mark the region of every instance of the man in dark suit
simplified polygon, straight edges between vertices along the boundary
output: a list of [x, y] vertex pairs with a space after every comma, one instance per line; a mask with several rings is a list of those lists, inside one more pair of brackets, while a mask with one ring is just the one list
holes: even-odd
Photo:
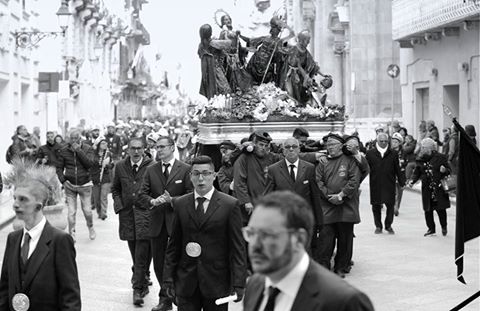
[[400, 187], [405, 187], [405, 177], [400, 168], [398, 152], [390, 148], [389, 143], [389, 136], [385, 133], [381, 133], [377, 135], [375, 147], [367, 151], [366, 158], [370, 168], [370, 199], [376, 228], [374, 234], [381, 234], [383, 228], [381, 218], [383, 203], [386, 206], [385, 229], [390, 235], [395, 233], [392, 227], [395, 209], [395, 202], [396, 186], [397, 180]]
[[323, 225], [323, 212], [320, 203], [320, 192], [315, 179], [315, 165], [300, 159], [299, 160], [300, 146], [299, 142], [296, 138], [292, 137], [286, 139], [283, 144], [283, 153], [286, 158], [268, 167], [267, 176], [267, 183], [265, 189], [264, 194], [280, 190], [289, 190], [305, 198], [312, 208], [315, 219], [314, 234], [312, 238], [312, 247], [315, 247], [321, 230]]
[[151, 258], [150, 249], [151, 242], [149, 237], [150, 215], [150, 210], [143, 205], [138, 203], [138, 197], [141, 190], [142, 181], [147, 169], [154, 161], [145, 154], [145, 146], [142, 138], [134, 138], [130, 140], [128, 147], [128, 155], [124, 160], [120, 160], [115, 166], [115, 172], [112, 187], [112, 195], [114, 202], [114, 212], [119, 215], [119, 235], [121, 240], [127, 240], [133, 263], [133, 274], [132, 278], [133, 296], [133, 305], [142, 305], [144, 302], [143, 298], [149, 292], [148, 287], [149, 281], [147, 276]]
[[[76, 253], [72, 236], [51, 226], [43, 215], [43, 208], [49, 197], [50, 189], [46, 179], [37, 172], [34, 179], [28, 178], [15, 186], [14, 200], [13, 207], [18, 218], [24, 221], [24, 229], [13, 232], [8, 235], [0, 279], [0, 311], [15, 310], [21, 306], [30, 306], [29, 310], [81, 310], [81, 299], [77, 268], [75, 258]], [[52, 169], [52, 177], [55, 178], [55, 174]]]
[[165, 267], [164, 281], [163, 285], [171, 297], [176, 297], [179, 311], [193, 311], [228, 310], [227, 304], [217, 306], [214, 300], [233, 294], [237, 295], [236, 303], [242, 299], [244, 291], [246, 275], [246, 263], [245, 244], [242, 238], [241, 228], [242, 224], [240, 205], [237, 199], [216, 190], [212, 185], [215, 179], [214, 164], [209, 156], [201, 156], [194, 159], [192, 165], [191, 178], [195, 191], [179, 198], [175, 198], [173, 202], [175, 217], [172, 235], [168, 245]]
[[[157, 148], [158, 150], [157, 157], [161, 160], [150, 167], [146, 171], [142, 186], [142, 190], [140, 196], [141, 204], [151, 209], [150, 214], [149, 236], [151, 237], [151, 247], [155, 273], [159, 284], [162, 284], [165, 254], [168, 238], [171, 234], [172, 230], [173, 216], [173, 209], [171, 203], [172, 197], [180, 196], [192, 191], [193, 187], [190, 178], [190, 166], [174, 158], [174, 153], [175, 147], [173, 139], [169, 137], [160, 137], [157, 142]], [[165, 291], [162, 287], [159, 294], [160, 298], [159, 304], [151, 310], [154, 311], [164, 311], [172, 309], [172, 302], [166, 295]]]
[[258, 201], [249, 221], [249, 225], [243, 229], [244, 238], [249, 244], [249, 255], [254, 273], [248, 282], [244, 302], [244, 311], [274, 311], [276, 306], [282, 306], [283, 310], [336, 311], [369, 311], [374, 309], [367, 296], [315, 262], [311, 260], [305, 250], [313, 230], [313, 216], [310, 208], [305, 200], [293, 192], [287, 191], [280, 191], [270, 193]]

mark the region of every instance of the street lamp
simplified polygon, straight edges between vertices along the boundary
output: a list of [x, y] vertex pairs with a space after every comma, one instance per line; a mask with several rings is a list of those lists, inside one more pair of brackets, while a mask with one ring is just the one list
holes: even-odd
[[65, 34], [69, 24], [69, 19], [72, 14], [70, 13], [68, 5], [68, 0], [62, 0], [61, 5], [56, 14], [61, 31], [57, 32], [42, 32], [37, 30], [29, 31], [16, 31], [14, 34], [17, 49], [19, 47], [23, 48], [32, 47], [36, 46], [40, 41], [46, 37], [50, 36], [55, 37], [59, 35], [65, 36]]

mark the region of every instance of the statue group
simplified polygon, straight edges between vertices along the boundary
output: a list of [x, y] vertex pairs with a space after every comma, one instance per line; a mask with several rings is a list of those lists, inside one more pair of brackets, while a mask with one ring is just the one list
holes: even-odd
[[[209, 99], [218, 94], [227, 94], [239, 91], [246, 91], [254, 85], [273, 82], [278, 87], [285, 91], [302, 106], [312, 101], [312, 94], [316, 89], [317, 85], [314, 79], [315, 75], [322, 75], [326, 84], [331, 86], [332, 81], [330, 76], [322, 74], [318, 65], [314, 60], [307, 48], [311, 37], [309, 31], [302, 31], [297, 36], [297, 43], [289, 46], [288, 41], [295, 36], [294, 32], [280, 17], [273, 17], [270, 21], [270, 35], [254, 38], [249, 38], [242, 35], [240, 31], [234, 31], [231, 17], [226, 14], [221, 17], [219, 25], [222, 29], [218, 39], [212, 37], [212, 28], [209, 24], [205, 24], [200, 27], [200, 41], [198, 52], [201, 62], [202, 79], [200, 89], [200, 93]], [[254, 52], [248, 62], [246, 61], [249, 51]], [[283, 32], [286, 28], [289, 33], [286, 37], [282, 37]], [[247, 46], [242, 46], [242, 40]]]

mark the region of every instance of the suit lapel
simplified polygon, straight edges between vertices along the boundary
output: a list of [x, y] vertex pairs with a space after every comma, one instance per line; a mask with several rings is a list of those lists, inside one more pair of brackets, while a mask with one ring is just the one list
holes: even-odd
[[214, 190], [206, 212], [200, 224], [200, 228], [205, 224], [212, 215], [217, 209], [219, 206], [219, 199], [220, 199], [217, 193], [217, 190]]
[[28, 288], [33, 279], [45, 258], [48, 254], [50, 250], [49, 246], [52, 236], [52, 228], [48, 222], [47, 222], [44, 228], [37, 245], [34, 251], [29, 259], [28, 264], [27, 272], [25, 276], [25, 287], [23, 288]]
[[179, 173], [180, 169], [180, 165], [179, 161], [175, 160], [169, 175], [168, 179], [166, 180], [166, 184], [169, 184], [173, 179], [174, 181], [175, 176]]
[[265, 288], [265, 279], [264, 277], [260, 277], [250, 284], [247, 284], [247, 287], [251, 287], [248, 289], [249, 295], [251, 292], [250, 299], [245, 299], [245, 306], [244, 310], [257, 310], [259, 309]]
[[191, 193], [188, 197], [189, 202], [188, 202], [187, 206], [187, 210], [197, 227], [199, 228], [201, 224], [200, 225], [200, 221], [198, 218], [196, 214], [195, 208], [195, 204], [194, 193]]
[[314, 267], [312, 264], [312, 260], [309, 261], [309, 266], [299, 289], [296, 297], [292, 306], [291, 310], [314, 310], [316, 306], [311, 303], [315, 300], [310, 297], [318, 295], [320, 288], [313, 288], [311, 285], [316, 283], [315, 278], [315, 274]]
[[299, 161], [296, 178], [295, 183], [301, 183], [305, 174], [306, 170], [306, 166], [305, 165], [302, 161], [303, 160], [299, 160]]
[[294, 182], [291, 177], [290, 175], [289, 168], [288, 168], [285, 160], [282, 160], [280, 164], [280, 170], [283, 175], [284, 175], [284, 179], [287, 180], [291, 187], [289, 188], [293, 188]]
[[15, 289], [16, 293], [21, 291], [20, 270], [19, 264], [20, 258], [20, 248], [21, 242], [23, 235], [23, 228], [16, 238], [13, 245], [13, 253], [12, 260], [10, 260], [10, 267], [9, 267], [13, 272]]

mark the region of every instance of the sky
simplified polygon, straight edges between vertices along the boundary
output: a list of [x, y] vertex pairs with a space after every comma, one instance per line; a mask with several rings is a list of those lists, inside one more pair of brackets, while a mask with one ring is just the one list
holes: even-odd
[[[242, 29], [242, 33], [248, 35], [248, 29], [241, 28], [239, 24], [248, 24], [250, 14], [256, 10], [255, 0], [176, 0], [172, 1], [158, 0], [149, 0], [149, 3], [144, 5], [141, 15], [141, 19], [151, 36], [151, 45], [145, 49], [150, 61], [157, 52], [162, 53], [161, 67], [165, 67], [169, 72], [170, 81], [176, 82], [178, 78], [177, 72], [181, 77], [183, 89], [190, 94], [198, 93], [201, 78], [200, 61], [197, 55], [199, 36], [198, 31], [201, 25], [207, 23], [211, 25], [214, 30], [214, 36], [218, 35], [220, 28], [215, 25], [214, 17], [216, 9], [223, 9], [232, 17], [234, 29]], [[282, 6], [283, 0], [271, 0], [272, 8]], [[179, 64], [181, 64], [181, 70], [177, 69]]]

